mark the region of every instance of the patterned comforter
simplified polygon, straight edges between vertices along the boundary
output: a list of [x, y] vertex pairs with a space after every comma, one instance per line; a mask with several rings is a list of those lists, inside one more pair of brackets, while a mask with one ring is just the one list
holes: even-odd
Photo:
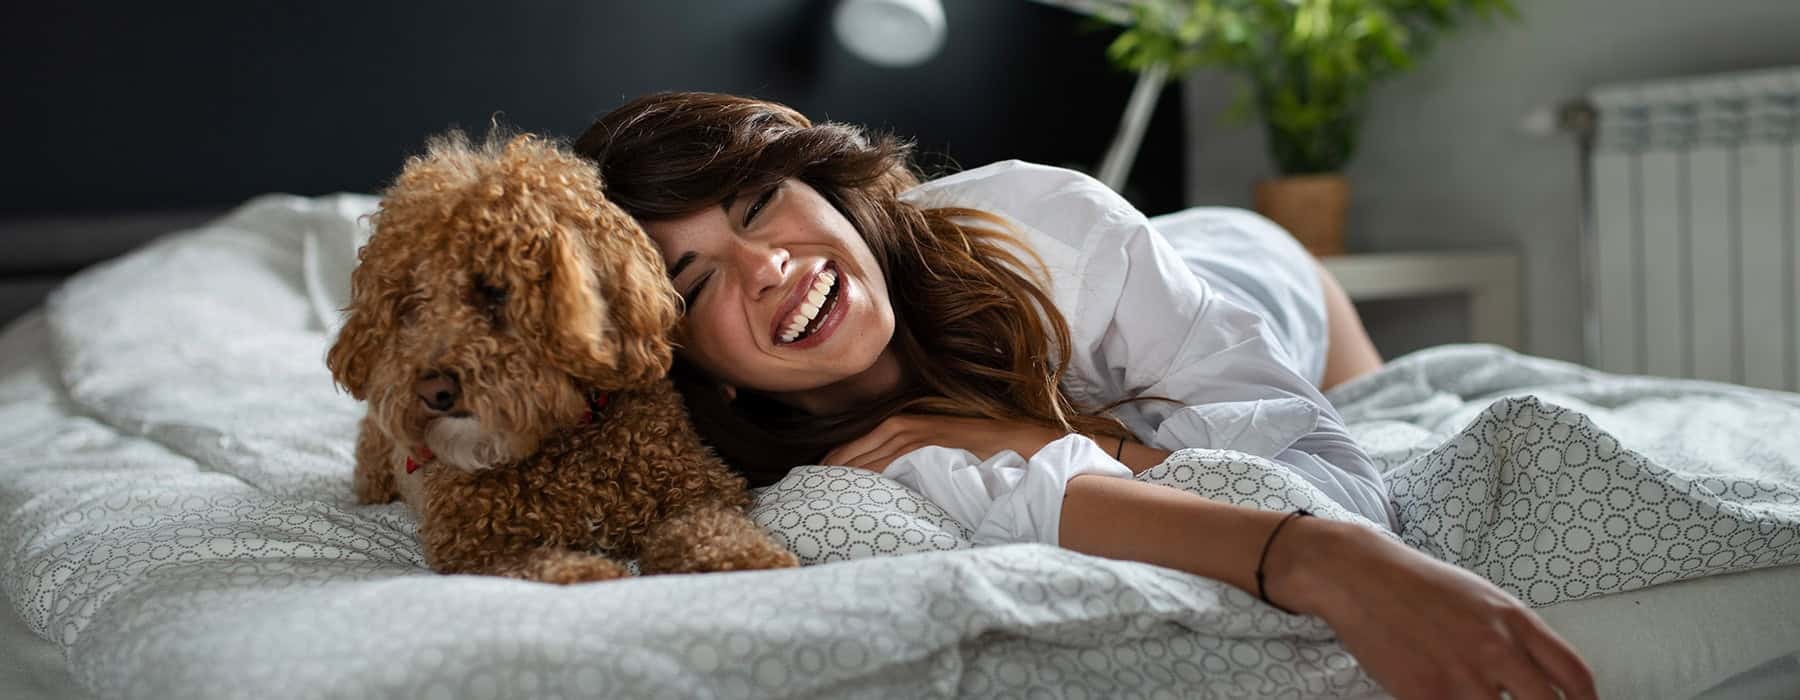
[[[403, 506], [358, 507], [348, 488], [358, 404], [334, 389], [323, 364], [332, 314], [319, 306], [319, 287], [342, 281], [343, 257], [321, 254], [354, 239], [372, 199], [263, 197], [207, 228], [180, 234], [73, 279], [45, 307], [0, 334], [0, 586], [32, 630], [60, 645], [77, 681], [100, 697], [398, 697], [620, 696], [679, 697], [1050, 695], [1059, 697], [1366, 696], [1380, 693], [1318, 619], [1283, 614], [1224, 584], [1150, 566], [1098, 559], [1044, 546], [969, 547], [968, 532], [932, 504], [868, 471], [829, 467], [802, 468], [760, 494], [755, 516], [813, 565], [797, 570], [640, 579], [567, 587], [428, 573]], [[1717, 384], [1614, 376], [1487, 346], [1449, 346], [1413, 354], [1331, 395], [1387, 476], [1409, 545], [1479, 573], [1536, 607], [1687, 578], [1800, 562], [1800, 397]], [[1273, 509], [1308, 507], [1326, 517], [1356, 519], [1274, 464], [1241, 453], [1186, 449], [1140, 477], [1223, 500]]]

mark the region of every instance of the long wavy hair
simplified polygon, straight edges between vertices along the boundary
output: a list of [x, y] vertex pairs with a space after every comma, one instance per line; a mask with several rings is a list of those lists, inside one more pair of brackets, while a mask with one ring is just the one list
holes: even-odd
[[[885, 276], [896, 322], [893, 344], [905, 369], [905, 387], [894, 396], [837, 415], [812, 415], [741, 386], [731, 400], [718, 381], [678, 356], [671, 373], [703, 438], [754, 485], [773, 483], [795, 466], [814, 463], [825, 453], [901, 411], [1028, 422], [1093, 435], [1121, 437], [1128, 433], [1119, 421], [1073, 404], [1060, 385], [1071, 352], [1068, 324], [1046, 293], [1041, 264], [996, 215], [965, 208], [917, 208], [899, 196], [919, 183], [908, 142], [836, 122], [815, 124], [790, 107], [766, 101], [713, 93], [674, 92], [647, 95], [617, 108], [594, 123], [575, 143], [575, 152], [598, 163], [607, 197], [639, 220], [666, 220], [716, 205], [733, 194], [795, 177], [812, 187], [849, 220], [869, 246]], [[1026, 250], [1036, 266], [1029, 266], [1010, 250]]]

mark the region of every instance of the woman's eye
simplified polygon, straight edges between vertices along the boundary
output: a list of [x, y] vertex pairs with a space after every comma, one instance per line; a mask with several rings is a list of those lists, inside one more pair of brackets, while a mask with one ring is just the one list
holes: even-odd
[[778, 182], [776, 185], [770, 187], [761, 193], [758, 198], [746, 209], [745, 226], [749, 225], [772, 198], [780, 185]]
[[683, 301], [685, 307], [691, 309], [698, 297], [700, 292], [705, 286], [712, 274], [708, 274], [700, 278], [688, 292], [684, 296]]

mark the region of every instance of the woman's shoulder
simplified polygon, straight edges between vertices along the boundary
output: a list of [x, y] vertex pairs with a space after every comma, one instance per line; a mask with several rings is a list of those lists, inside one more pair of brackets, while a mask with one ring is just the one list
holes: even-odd
[[903, 198], [920, 206], [958, 206], [988, 210], [999, 209], [998, 213], [1015, 215], [1047, 203], [1068, 200], [1085, 200], [1106, 206], [1114, 206], [1124, 202], [1100, 181], [1080, 171], [1019, 160], [1005, 160], [928, 181], [904, 194]]
[[1017, 159], [1007, 159], [935, 178], [920, 184], [921, 189], [948, 186], [961, 186], [975, 183], [1022, 179], [1034, 179], [1040, 181], [1071, 180], [1085, 180], [1099, 183], [1096, 179], [1078, 170]]
[[1141, 216], [1129, 203], [1095, 178], [1077, 170], [1009, 159], [926, 182], [903, 195], [903, 199], [922, 208], [954, 207], [972, 209], [1003, 217], [1026, 234], [1027, 243], [1037, 247], [1045, 237], [1085, 252], [1093, 243], [1090, 238], [1106, 230], [1106, 224]]

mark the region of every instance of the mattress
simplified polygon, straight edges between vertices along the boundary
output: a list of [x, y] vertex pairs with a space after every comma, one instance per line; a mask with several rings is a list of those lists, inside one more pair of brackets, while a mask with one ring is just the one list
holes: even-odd
[[[1282, 614], [1217, 581], [1035, 545], [970, 548], [968, 533], [932, 504], [875, 474], [838, 467], [804, 467], [759, 494], [753, 516], [810, 564], [799, 570], [650, 578], [568, 587], [426, 572], [404, 507], [355, 505], [348, 489], [357, 404], [333, 388], [321, 362], [335, 313], [314, 300], [334, 298], [372, 199], [264, 197], [217, 221], [79, 275], [0, 337], [0, 588], [37, 642], [18, 644], [43, 689], [115, 697], [336, 696], [611, 694], [638, 696], [982, 696], [1035, 693], [1061, 697], [1231, 696], [1365, 697], [1381, 695], [1318, 619]], [[1606, 697], [1689, 697], [1737, 674], [1768, 687], [1799, 688], [1783, 665], [1800, 646], [1800, 610], [1792, 595], [1800, 553], [1800, 398], [1724, 385], [1610, 375], [1488, 346], [1449, 346], [1413, 354], [1331, 394], [1391, 485], [1408, 545], [1481, 574], [1535, 606], [1589, 658]], [[1218, 450], [1183, 450], [1140, 478], [1231, 502], [1357, 520], [1266, 459]]]
[[93, 696], [78, 687], [64, 664], [60, 647], [48, 640], [38, 637], [9, 606], [0, 616], [0, 697], [16, 700], [84, 700]]

